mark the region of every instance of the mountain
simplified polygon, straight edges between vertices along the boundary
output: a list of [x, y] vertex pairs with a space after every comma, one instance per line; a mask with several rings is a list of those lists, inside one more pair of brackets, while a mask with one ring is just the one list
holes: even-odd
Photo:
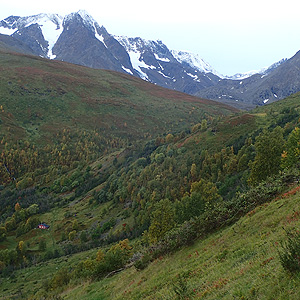
[[176, 59], [181, 63], [189, 66], [201, 72], [206, 73], [211, 73], [216, 75], [221, 76], [212, 66], [201, 58], [198, 55], [188, 51], [183, 51], [171, 50], [171, 52]]
[[129, 54], [133, 67], [138, 72], [140, 77], [148, 81], [168, 88], [177, 90], [192, 94], [196, 91], [205, 87], [214, 85], [219, 79], [217, 76], [211, 73], [200, 71], [196, 67], [186, 63], [184, 64], [180, 61], [176, 59], [171, 51], [160, 41], [151, 41], [140, 38], [116, 37], [116, 38]]
[[70, 14], [64, 17], [64, 18], [56, 14], [43, 14], [27, 17], [18, 17], [12, 16], [1, 21], [1, 33], [11, 34], [11, 36], [22, 42], [31, 48], [35, 54], [44, 57], [51, 59], [61, 60], [94, 68], [109, 69], [123, 72], [122, 65], [127, 68], [131, 68], [129, 57], [121, 45], [110, 35], [109, 35], [104, 27], [99, 25], [93, 18], [84, 11]]
[[297, 57], [289, 60], [283, 60], [271, 66], [271, 67], [232, 76], [223, 76], [197, 55], [184, 51], [171, 50], [161, 41], [151, 41], [138, 37], [134, 38], [122, 36], [115, 36], [110, 34], [103, 25], [99, 25], [87, 12], [81, 10], [63, 17], [56, 14], [40, 14], [28, 17], [10, 16], [0, 22], [0, 33], [10, 35], [11, 39], [1, 37], [1, 45], [7, 49], [23, 53], [32, 54], [51, 59], [64, 61], [97, 69], [107, 69], [129, 74], [160, 86], [190, 94], [222, 102], [240, 108], [247, 109], [281, 99], [300, 90], [299, 77], [297, 71], [299, 67]]
[[284, 59], [272, 65], [249, 77], [245, 77], [241, 75], [239, 80], [225, 79], [219, 81], [215, 86], [201, 90], [195, 94], [198, 96], [216, 100], [234, 106], [241, 108], [242, 107], [247, 109], [273, 102], [284, 98], [296, 92], [300, 91], [300, 74], [298, 70], [300, 66], [300, 62], [299, 60], [300, 54], [299, 52], [289, 59]]
[[270, 73], [271, 71], [275, 69], [287, 60], [288, 59], [283, 59], [275, 63], [268, 67], [263, 68], [259, 70], [247, 71], [249, 72], [241, 73], [237, 73], [231, 76], [226, 76], [220, 75], [223, 79], [240, 80], [248, 78], [256, 74], [266, 75]]
[[51, 59], [61, 60], [94, 68], [104, 69], [108, 69], [130, 74], [141, 78], [155, 84], [172, 89], [192, 94], [203, 88], [211, 86], [218, 82], [219, 77], [213, 74], [213, 69], [207, 64], [203, 64], [204, 68], [202, 69], [197, 65], [185, 62], [181, 53], [172, 52], [160, 41], [150, 41], [139, 38], [130, 38], [110, 35], [104, 26], [100, 25], [87, 13], [82, 10], [63, 17], [56, 14], [43, 14], [27, 17], [23, 17], [11, 16], [0, 22], [0, 33], [10, 35], [19, 41], [31, 48], [34, 54]]

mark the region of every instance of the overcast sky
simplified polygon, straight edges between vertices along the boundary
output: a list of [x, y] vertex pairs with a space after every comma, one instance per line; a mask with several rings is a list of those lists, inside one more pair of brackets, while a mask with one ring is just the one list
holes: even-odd
[[190, 51], [199, 55], [220, 73], [226, 75], [232, 75], [239, 72], [245, 72], [253, 70], [258, 70], [282, 59], [292, 57], [300, 48], [299, 30], [300, 26], [299, 10], [300, 6], [295, 0], [276, 1], [262, 0], [204, 0], [171, 0], [152, 0], [148, 1], [134, 0], [82, 0], [65, 1], [61, 0], [42, 1], [30, 0], [16, 0], [12, 1], [0, 0], [0, 20], [12, 15], [26, 16], [41, 13], [57, 13], [63, 15], [83, 9], [87, 11], [100, 25], [104, 25], [108, 32], [112, 34], [134, 37], [138, 36], [146, 39], [161, 40], [166, 44], [169, 49]]

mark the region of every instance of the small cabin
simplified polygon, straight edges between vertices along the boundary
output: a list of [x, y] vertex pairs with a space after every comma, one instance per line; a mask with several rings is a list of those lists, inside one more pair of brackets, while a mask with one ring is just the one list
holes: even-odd
[[38, 225], [37, 228], [40, 229], [49, 229], [50, 226], [45, 223], [42, 223]]

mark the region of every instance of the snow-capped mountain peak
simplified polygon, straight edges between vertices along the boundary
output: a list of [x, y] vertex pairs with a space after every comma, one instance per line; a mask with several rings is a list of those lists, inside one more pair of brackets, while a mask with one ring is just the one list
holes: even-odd
[[64, 23], [69, 21], [73, 19], [77, 16], [78, 16], [82, 19], [84, 24], [89, 27], [94, 28], [95, 24], [96, 24], [100, 27], [96, 20], [85, 10], [80, 10], [77, 12], [71, 13], [68, 15], [66, 15], [64, 19]]
[[203, 60], [198, 54], [194, 54], [191, 52], [187, 51], [183, 51], [171, 50], [171, 52], [176, 59], [181, 63], [185, 63], [189, 65], [191, 67], [201, 72], [208, 73], [212, 73], [218, 75], [219, 75], [216, 70], [212, 68], [212, 66]]
[[83, 10], [79, 10], [78, 12], [72, 13], [66, 16], [65, 17], [63, 21], [64, 27], [68, 27], [67, 26], [66, 24], [71, 21], [75, 18], [79, 16], [81, 19], [84, 25], [88, 28], [95, 34], [95, 38], [96, 38], [101, 42], [103, 43], [106, 48], [107, 48], [107, 45], [105, 44], [103, 35], [100, 34], [100, 28], [104, 29], [103, 25], [99, 25], [99, 24], [87, 11]]
[[164, 70], [162, 64], [174, 60], [171, 53], [165, 45], [159, 40], [155, 41], [143, 39], [138, 37], [136, 38], [131, 38], [124, 36], [113, 36], [125, 49], [129, 55], [133, 68], [139, 73], [140, 77], [146, 80], [151, 81], [148, 76], [146, 70], [157, 70], [163, 76], [168, 76], [162, 72]]
[[41, 31], [45, 41], [48, 43], [48, 47], [46, 47], [40, 43], [41, 48], [46, 52], [49, 58], [54, 58], [52, 54], [52, 49], [54, 45], [59, 37], [63, 29], [62, 23], [63, 21], [63, 17], [57, 14], [48, 14], [42, 13], [40, 14], [26, 17], [22, 17], [12, 16], [5, 19], [0, 22], [0, 34], [15, 35], [21, 36], [24, 29], [28, 28], [32, 25], [37, 24]]

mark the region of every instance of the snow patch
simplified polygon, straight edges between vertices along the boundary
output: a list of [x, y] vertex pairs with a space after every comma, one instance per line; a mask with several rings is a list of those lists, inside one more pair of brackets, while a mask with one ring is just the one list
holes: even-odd
[[[7, 24], [8, 28], [0, 27], [0, 33], [12, 35], [13, 33], [22, 28], [25, 28], [35, 24], [38, 24], [41, 30], [45, 40], [48, 42], [48, 51], [47, 56], [51, 59], [56, 57], [52, 52], [53, 47], [58, 39], [63, 30], [62, 21], [63, 23], [63, 17], [57, 14], [47, 14], [41, 13], [41, 14], [25, 17], [21, 17], [14, 21], [15, 22], [9, 23], [3, 19], [3, 21]], [[42, 49], [45, 50], [47, 49]]]
[[[44, 38], [48, 43], [48, 51], [47, 56], [51, 59], [53, 59], [57, 57], [52, 52], [54, 46], [57, 41], [63, 30], [62, 22], [62, 18], [58, 17], [54, 19], [53, 20], [52, 15], [45, 15], [44, 17], [39, 20], [38, 21], [38, 25], [39, 24], [43, 34]], [[50, 20], [51, 22], [48, 21]]]
[[139, 52], [131, 51], [129, 52], [128, 52], [133, 68], [140, 74], [143, 79], [148, 80], [149, 80], [148, 75], [140, 68], [144, 68], [148, 69], [152, 67], [146, 64], [142, 61], [140, 61], [140, 59], [141, 53]]
[[165, 62], [170, 62], [170, 59], [166, 58], [163, 58], [159, 57], [155, 52], [154, 54], [155, 58], [158, 60]]
[[127, 68], [122, 65], [122, 69], [128, 73], [132, 75], [133, 75], [133, 74], [131, 70]]
[[173, 79], [172, 78], [166, 75], [160, 71], [157, 72], [162, 75], [164, 77], [169, 79]]
[[93, 23], [93, 25], [95, 36], [99, 41], [103, 43], [106, 48], [108, 48], [104, 40], [104, 39], [103, 35], [99, 35], [98, 31], [97, 30], [96, 25], [100, 26], [96, 23]]
[[16, 30], [17, 29], [8, 28], [0, 27], [0, 33], [6, 35], [12, 35]]
[[187, 73], [188, 76], [192, 77], [194, 81], [201, 82], [197, 75], [194, 75], [190, 73]]

